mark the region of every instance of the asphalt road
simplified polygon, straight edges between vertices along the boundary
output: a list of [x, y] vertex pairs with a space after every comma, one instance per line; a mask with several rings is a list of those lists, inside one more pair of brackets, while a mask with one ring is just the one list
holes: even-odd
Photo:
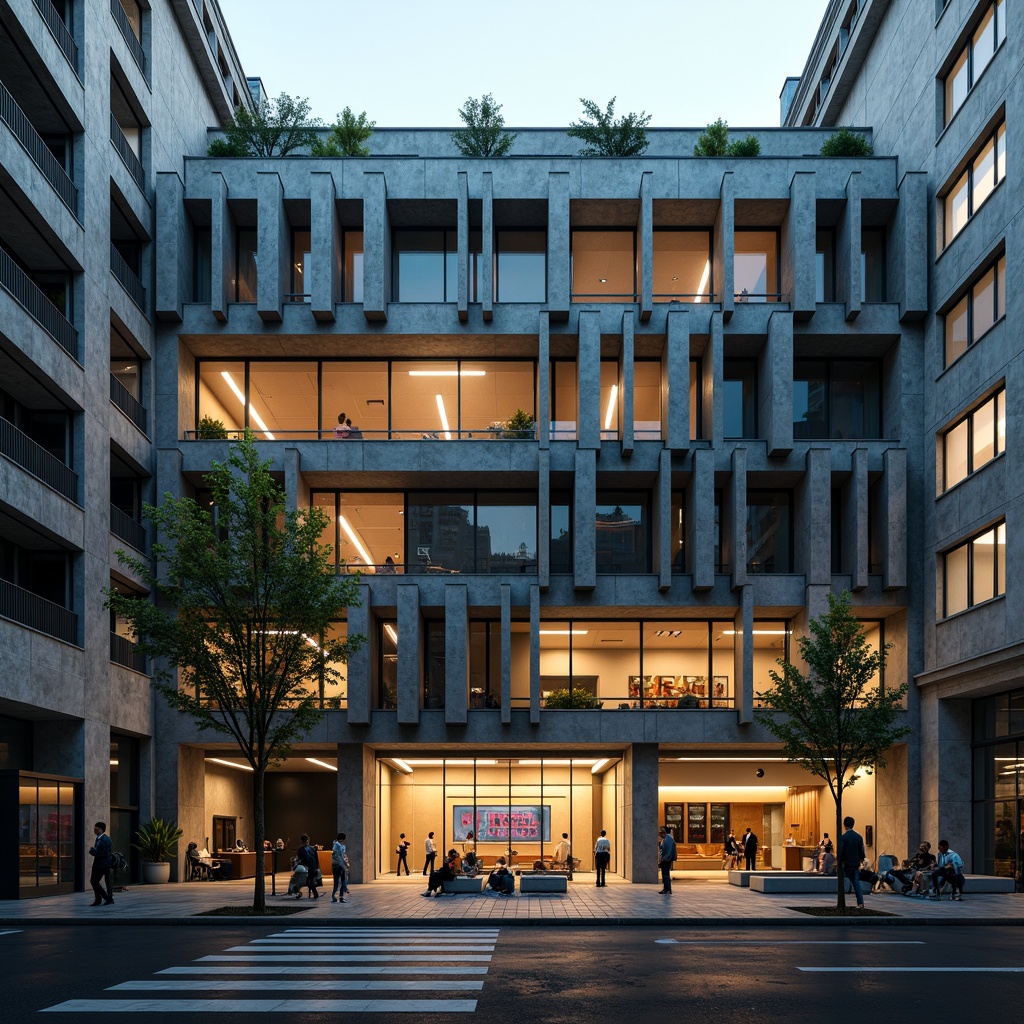
[[479, 1017], [491, 1024], [626, 1024], [641, 1018], [712, 1024], [721, 1020], [762, 1024], [821, 1024], [841, 1014], [874, 1024], [929, 1020], [961, 1024], [989, 1018], [1018, 1020], [1024, 994], [1024, 966], [1019, 929], [999, 926], [778, 926], [748, 929], [608, 926], [600, 928], [479, 926], [470, 929], [396, 922], [393, 928], [312, 928], [286, 922], [272, 928], [115, 926], [37, 927], [0, 930], [0, 1019], [6, 1024], [51, 1020], [77, 1024], [192, 1017], [199, 1024], [274, 1021], [327, 1022], [358, 1013], [360, 1020], [425, 1024]]

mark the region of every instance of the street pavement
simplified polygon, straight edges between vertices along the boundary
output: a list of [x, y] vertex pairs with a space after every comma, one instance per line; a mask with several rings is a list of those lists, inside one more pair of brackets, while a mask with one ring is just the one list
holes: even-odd
[[[298, 908], [301, 912], [277, 920], [316, 926], [356, 923], [368, 926], [381, 923], [438, 921], [472, 923], [484, 921], [512, 924], [591, 924], [602, 921], [626, 924], [691, 923], [706, 925], [737, 923], [792, 923], [823, 924], [823, 920], [801, 913], [799, 908], [835, 906], [835, 896], [767, 895], [727, 884], [721, 877], [675, 879], [673, 895], [659, 895], [659, 884], [634, 884], [616, 878], [598, 891], [592, 874], [578, 872], [565, 894], [519, 894], [506, 898], [491, 894], [421, 897], [425, 886], [422, 876], [392, 877], [353, 886], [345, 904], [331, 904], [329, 887], [319, 900], [284, 898], [288, 875], [279, 874], [276, 881], [278, 895], [270, 895], [271, 879], [267, 879], [268, 905]], [[253, 880], [135, 885], [114, 893], [114, 906], [90, 907], [91, 892], [0, 902], [0, 927], [38, 923], [63, 924], [110, 922], [242, 925], [249, 922], [266, 927], [266, 919], [197, 916], [218, 908], [252, 906]], [[867, 895], [867, 908], [891, 914], [892, 918], [863, 917], [860, 921], [875, 924], [907, 922], [1024, 924], [1024, 893], [971, 895], [969, 888], [962, 902], [901, 897], [888, 891]]]

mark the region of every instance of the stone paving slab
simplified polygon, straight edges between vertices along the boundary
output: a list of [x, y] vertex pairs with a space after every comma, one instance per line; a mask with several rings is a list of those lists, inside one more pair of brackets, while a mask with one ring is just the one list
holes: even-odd
[[[616, 880], [599, 890], [585, 875], [577, 875], [565, 894], [537, 893], [505, 898], [487, 893], [422, 898], [424, 883], [420, 878], [386, 879], [353, 887], [345, 904], [331, 904], [329, 890], [318, 900], [287, 898], [267, 895], [269, 905], [302, 907], [300, 912], [286, 918], [271, 918], [268, 922], [371, 924], [425, 921], [463, 922], [499, 921], [505, 924], [592, 924], [596, 922], [632, 924], [688, 923], [713, 924], [837, 923], [832, 918], [812, 918], [793, 908], [835, 905], [833, 895], [761, 894], [717, 880], [675, 880], [672, 896], [659, 895], [658, 884], [642, 885]], [[179, 923], [233, 926], [252, 924], [265, 928], [269, 919], [194, 916], [219, 907], [252, 905], [253, 880], [131, 886], [127, 891], [114, 893], [114, 906], [90, 908], [91, 892], [16, 901], [0, 901], [0, 925], [108, 923]], [[886, 892], [867, 895], [867, 907], [893, 914], [892, 918], [865, 917], [864, 922], [973, 923], [1024, 924], [1024, 893], [965, 895], [963, 902], [909, 898]], [[278, 876], [278, 894], [287, 886], [287, 875]]]

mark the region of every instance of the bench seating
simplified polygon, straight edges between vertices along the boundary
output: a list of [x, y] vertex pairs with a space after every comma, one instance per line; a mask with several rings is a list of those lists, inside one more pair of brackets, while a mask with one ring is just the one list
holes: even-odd
[[728, 871], [728, 880], [729, 884], [741, 887], [749, 887], [751, 876], [758, 875], [787, 876], [792, 877], [797, 876], [801, 877], [805, 876], [805, 872], [787, 871], [775, 871], [768, 869], [753, 871], [738, 869]]
[[[811, 875], [781, 872], [752, 873], [749, 882], [749, 887], [752, 891], [767, 894], [821, 894], [834, 895], [837, 890], [836, 876]], [[1014, 891], [1014, 880], [1010, 878], [967, 874], [965, 878], [964, 894], [967, 898], [975, 894], [1010, 893]], [[868, 883], [862, 883], [867, 893]], [[882, 892], [890, 893], [887, 886]]]
[[520, 877], [519, 889], [522, 894], [533, 893], [567, 893], [567, 878], [565, 874], [528, 874], [524, 873]]
[[452, 880], [442, 882], [442, 886], [441, 891], [448, 894], [478, 894], [483, 891], [483, 887], [486, 881], [486, 876], [477, 876], [473, 877], [465, 876], [459, 876]]

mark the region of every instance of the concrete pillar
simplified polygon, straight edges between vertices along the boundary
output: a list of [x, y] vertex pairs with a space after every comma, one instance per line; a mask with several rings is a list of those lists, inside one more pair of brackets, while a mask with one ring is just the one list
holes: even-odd
[[501, 632], [500, 643], [501, 648], [500, 657], [501, 690], [500, 694], [501, 724], [506, 725], [511, 724], [511, 691], [512, 687], [511, 666], [512, 662], [511, 655], [511, 585], [503, 582], [500, 586], [500, 628]]
[[971, 702], [966, 699], [940, 699], [935, 686], [920, 689], [920, 750], [921, 754], [920, 823], [921, 835], [932, 838], [933, 844], [940, 838], [948, 838], [952, 847], [962, 855], [969, 872], [973, 853], [969, 839], [972, 833], [971, 792], [972, 769], [971, 734]]
[[538, 453], [538, 498], [537, 521], [537, 563], [538, 585], [543, 589], [548, 589], [550, 582], [551, 497], [550, 462], [550, 448], [542, 448]]
[[831, 522], [832, 518], [831, 497], [831, 451], [825, 448], [812, 448], [807, 451], [805, 477], [800, 492], [799, 513], [795, 524], [796, 570], [804, 572], [807, 584], [831, 585]]
[[346, 846], [350, 863], [349, 883], [356, 884], [372, 880], [375, 876], [373, 861], [377, 799], [377, 788], [375, 784], [376, 766], [373, 752], [357, 743], [339, 743], [337, 747], [337, 814], [338, 830], [346, 833]]
[[224, 176], [219, 172], [213, 172], [211, 183], [211, 313], [220, 322], [227, 322], [229, 303], [235, 301], [236, 255], [236, 228], [228, 202], [228, 188]]
[[482, 293], [477, 299], [482, 302], [482, 314], [484, 322], [490, 323], [493, 318], [494, 278], [494, 240], [493, 181], [492, 171], [482, 173], [482, 258], [483, 264], [480, 277]]
[[656, 507], [654, 519], [654, 541], [655, 569], [659, 577], [659, 591], [666, 592], [671, 588], [672, 578], [672, 564], [674, 553], [672, 546], [672, 454], [664, 448], [659, 454], [658, 473], [656, 489]]
[[574, 572], [573, 586], [575, 590], [592, 590], [596, 585], [596, 472], [597, 451], [590, 449], [577, 449], [574, 455], [574, 503], [573, 536]]
[[713, 589], [715, 579], [714, 542], [715, 526], [715, 491], [714, 484], [715, 454], [713, 450], [703, 448], [694, 450], [690, 483], [690, 494], [686, 503], [686, 517], [687, 535], [690, 539], [690, 549], [687, 553], [687, 560], [692, 576], [692, 589], [696, 592]]
[[889, 449], [885, 450], [883, 457], [883, 495], [880, 522], [878, 526], [882, 544], [883, 560], [883, 590], [899, 589], [907, 585], [907, 531], [908, 527], [907, 508], [907, 449]]
[[540, 681], [540, 643], [539, 639], [540, 621], [540, 588], [536, 585], [530, 585], [529, 592], [530, 629], [529, 682], [529, 719], [531, 725], [539, 725], [541, 696]]
[[569, 312], [571, 280], [570, 269], [570, 235], [569, 180], [568, 172], [550, 172], [548, 176], [547, 293], [547, 302], [550, 319], [559, 322], [567, 321]]
[[289, 447], [284, 450], [283, 458], [285, 482], [285, 511], [289, 512], [310, 507], [309, 487], [306, 483], [301, 470], [301, 453], [299, 449]]
[[724, 428], [724, 331], [722, 315], [716, 311], [711, 314], [709, 324], [709, 340], [702, 364], [701, 437], [711, 439], [713, 447], [719, 449], [723, 446]]
[[851, 589], [854, 593], [868, 587], [869, 559], [868, 526], [869, 506], [868, 451], [859, 447], [852, 452], [850, 477], [843, 491], [844, 509], [844, 531], [845, 563], [842, 567], [843, 572], [850, 575]]
[[836, 298], [846, 302], [846, 318], [849, 322], [858, 316], [861, 308], [862, 278], [861, 270], [862, 238], [861, 187], [860, 172], [852, 172], [847, 184], [845, 208], [839, 224], [836, 241], [836, 277], [839, 294]]
[[457, 178], [457, 313], [460, 322], [465, 323], [468, 319], [469, 274], [469, 198], [468, 175], [467, 171], [458, 171]]
[[550, 346], [550, 329], [548, 312], [544, 311], [539, 314], [538, 334], [537, 403], [536, 416], [539, 446], [542, 451], [548, 449], [550, 444], [551, 379]]
[[155, 193], [156, 215], [156, 272], [154, 310], [157, 319], [172, 322], [181, 322], [183, 301], [190, 290], [192, 261], [191, 236], [184, 206], [184, 185], [176, 172], [160, 172], [156, 174]]
[[761, 436], [766, 440], [768, 456], [786, 455], [793, 447], [793, 313], [777, 309], [769, 317], [767, 342], [759, 365], [760, 417]]
[[634, 427], [635, 423], [634, 400], [635, 376], [634, 335], [634, 314], [632, 309], [623, 311], [622, 322], [622, 342], [619, 353], [618, 370], [618, 417], [621, 452], [624, 457], [630, 456], [634, 449]]
[[256, 182], [258, 227], [257, 236], [257, 313], [265, 323], [281, 323], [285, 291], [289, 290], [286, 283], [291, 256], [290, 230], [284, 206], [284, 193], [282, 181], [276, 171], [256, 171]]
[[445, 584], [445, 724], [466, 724], [468, 720], [469, 674], [470, 669], [469, 646], [468, 589], [466, 584]]
[[928, 250], [928, 199], [927, 172], [906, 172], [898, 187], [899, 204], [892, 220], [892, 236], [889, 241], [888, 295], [898, 302], [901, 322], [921, 319], [928, 314]]
[[690, 340], [689, 325], [689, 312], [683, 308], [671, 308], [666, 316], [666, 340], [662, 356], [663, 422], [662, 434], [665, 439], [666, 448], [673, 453], [686, 453], [690, 446], [690, 390], [689, 357]]
[[581, 310], [579, 314], [579, 325], [577, 367], [577, 391], [578, 447], [582, 449], [600, 449], [601, 425], [600, 360], [600, 312], [593, 310]]
[[[184, 834], [179, 844], [172, 865], [172, 878], [179, 880], [188, 878], [185, 854], [188, 842], [196, 840], [202, 847], [212, 831], [212, 817], [206, 815], [204, 748], [177, 744], [177, 788], [161, 785], [158, 814], [177, 821]], [[162, 806], [166, 796], [167, 806]], [[120, 851], [127, 856], [129, 851]]]
[[637, 225], [638, 252], [640, 322], [645, 324], [650, 320], [653, 308], [653, 172], [646, 171], [641, 173], [641, 181], [639, 194], [640, 206]]
[[420, 606], [418, 584], [399, 583], [397, 589], [398, 637], [397, 682], [397, 721], [401, 724], [419, 724], [421, 699], [421, 681], [423, 677]]
[[734, 255], [735, 249], [734, 188], [733, 171], [724, 172], [720, 190], [720, 201], [713, 232], [713, 260], [714, 300], [720, 302], [722, 317], [726, 322], [731, 318], [734, 307]]
[[761, 704], [756, 698], [753, 667], [754, 587], [751, 583], [739, 588], [739, 603], [734, 621], [734, 669], [737, 719], [739, 724], [749, 724], [753, 722], [753, 710]]
[[659, 813], [659, 746], [654, 743], [633, 743], [626, 748], [623, 759], [622, 813], [626, 827], [621, 838], [621, 861], [626, 879], [635, 883], [653, 883], [658, 880], [659, 872], [654, 846]]
[[790, 202], [782, 225], [781, 240], [781, 262], [780, 271], [782, 300], [789, 303], [796, 320], [808, 320], [816, 311], [816, 205], [815, 173], [811, 171], [798, 171], [793, 176], [790, 187]]
[[310, 176], [311, 236], [311, 259], [309, 288], [311, 301], [310, 308], [313, 318], [318, 322], [332, 324], [335, 320], [335, 305], [339, 297], [342, 260], [342, 237], [337, 210], [335, 179], [330, 171], [313, 171]]
[[363, 289], [363, 309], [366, 320], [370, 322], [387, 322], [387, 306], [391, 296], [391, 236], [387, 202], [387, 185], [383, 172], [364, 172], [363, 191], [363, 232], [364, 236]]
[[[738, 447], [733, 450], [731, 461], [731, 477], [724, 496], [724, 500], [729, 540], [729, 559], [732, 563], [731, 586], [736, 589], [747, 584], [747, 521], [746, 448]], [[720, 534], [724, 542], [726, 534], [723, 529]]]
[[366, 640], [350, 657], [346, 665], [347, 691], [347, 720], [349, 724], [370, 724], [371, 694], [373, 653], [377, 648], [376, 638], [371, 635], [370, 624], [371, 591], [368, 584], [361, 582], [356, 585], [360, 603], [347, 608], [348, 636], [362, 635]]

